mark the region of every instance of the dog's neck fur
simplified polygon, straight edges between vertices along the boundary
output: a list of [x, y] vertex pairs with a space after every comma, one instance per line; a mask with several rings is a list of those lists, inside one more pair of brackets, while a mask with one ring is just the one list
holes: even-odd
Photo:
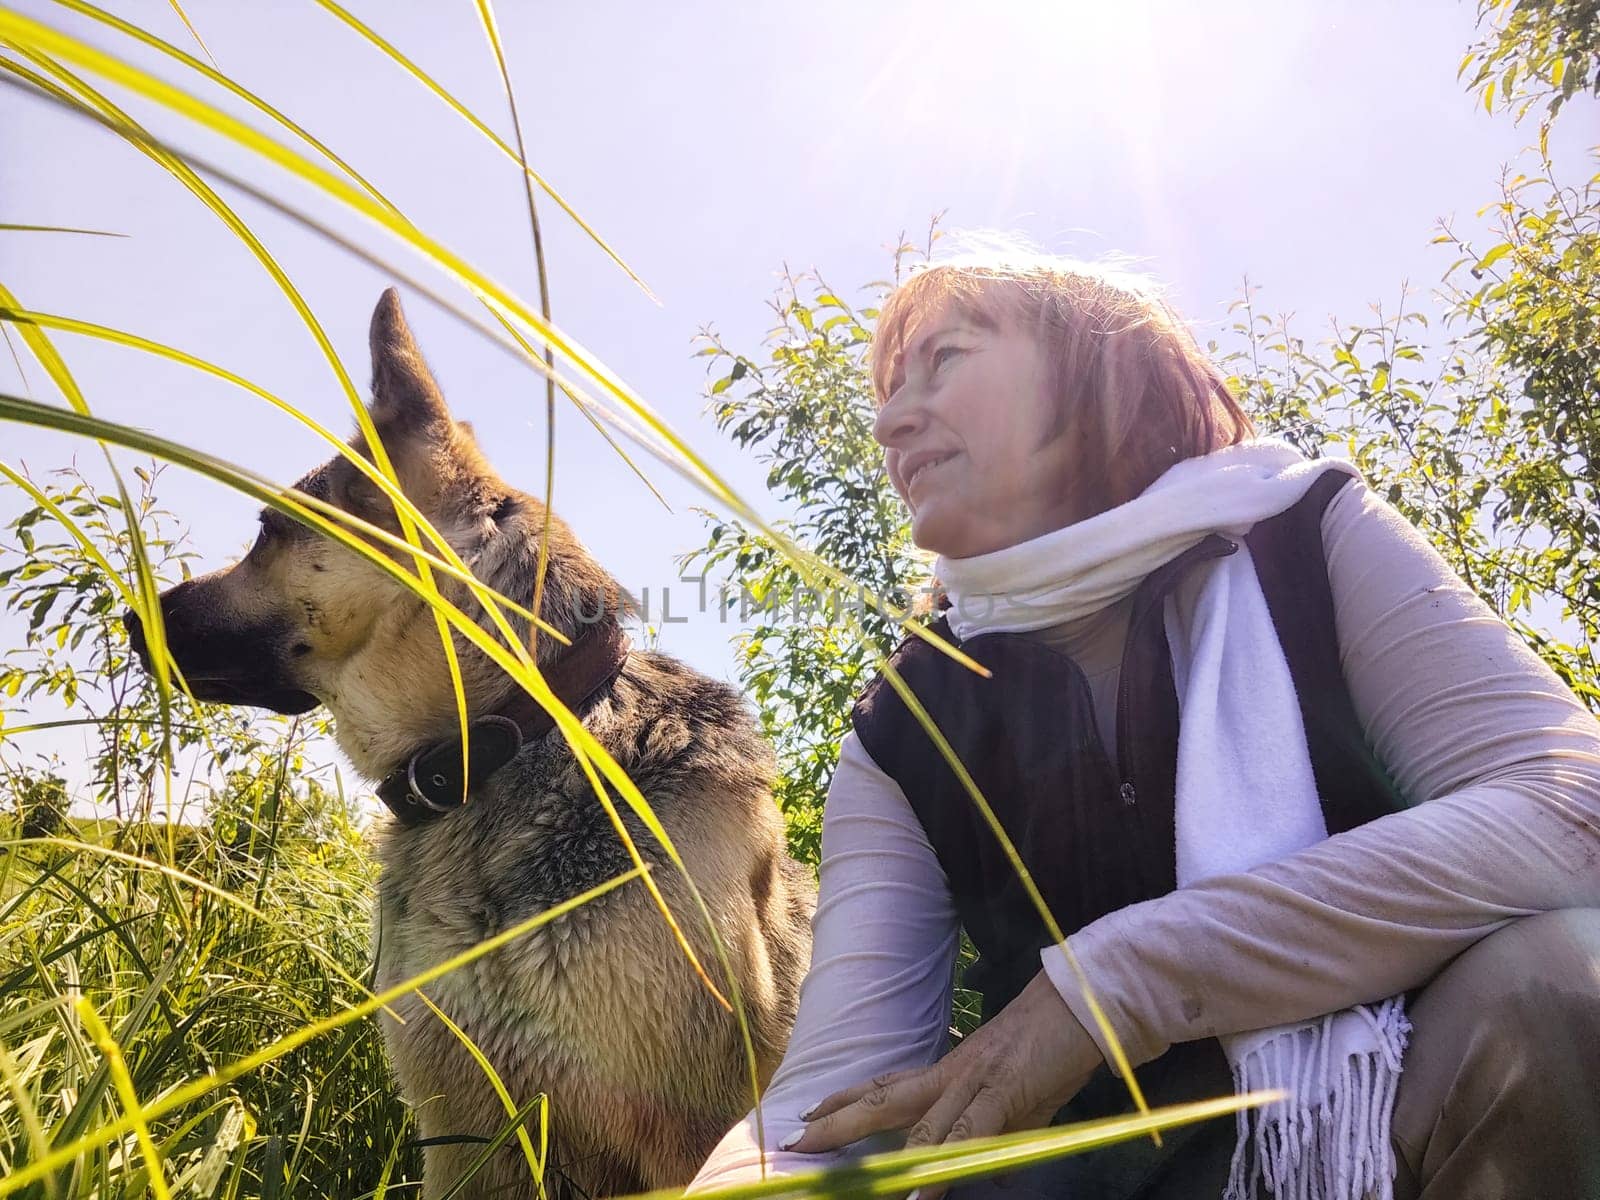
[[[423, 747], [460, 736], [460, 720], [457, 699], [435, 620], [428, 605], [413, 596], [378, 620], [361, 661], [352, 663], [347, 686], [334, 685], [322, 699], [333, 715], [336, 740], [360, 774], [379, 780]], [[541, 604], [543, 622], [573, 642], [602, 624], [616, 624], [633, 609], [629, 599], [558, 518], [551, 521], [551, 546]], [[533, 579], [543, 510], [535, 504], [518, 516], [528, 536], [515, 537], [505, 528], [472, 563], [476, 577], [530, 607], [533, 595], [515, 596], [511, 581]], [[456, 633], [452, 637], [470, 719], [498, 711], [521, 688], [485, 654]], [[503, 644], [503, 635], [464, 586], [441, 581], [441, 592], [464, 611], [476, 614], [476, 623], [492, 640]], [[543, 628], [536, 639], [536, 665], [545, 673], [569, 648]], [[530, 627], [526, 618], [507, 616], [507, 622], [527, 647]]]

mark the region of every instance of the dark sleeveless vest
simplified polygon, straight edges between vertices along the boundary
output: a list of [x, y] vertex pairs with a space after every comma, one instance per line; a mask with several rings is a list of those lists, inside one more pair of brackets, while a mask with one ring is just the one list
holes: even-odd
[[[947, 738], [1010, 836], [1060, 927], [1069, 934], [1100, 916], [1175, 889], [1174, 809], [1178, 708], [1163, 620], [1163, 600], [1196, 565], [1237, 552], [1237, 543], [1214, 534], [1148, 575], [1135, 592], [1121, 663], [1116, 719], [1118, 759], [1112, 762], [1097, 733], [1087, 680], [1071, 657], [1020, 634], [990, 633], [959, 641], [943, 617], [931, 628], [993, 673], [986, 680], [913, 635], [904, 639], [889, 659]], [[1326, 505], [1351, 476], [1330, 472], [1321, 476], [1297, 505], [1257, 525], [1245, 537], [1297, 692], [1319, 796], [1330, 835], [1402, 807], [1395, 788], [1364, 739], [1341, 669], [1320, 527]], [[985, 1021], [1009, 1002], [1040, 969], [1038, 951], [1052, 941], [980, 812], [936, 748], [881, 673], [863, 692], [851, 714], [856, 734], [877, 765], [898, 783], [924, 827], [949, 881], [959, 916], [979, 955], [964, 983], [982, 994]]]

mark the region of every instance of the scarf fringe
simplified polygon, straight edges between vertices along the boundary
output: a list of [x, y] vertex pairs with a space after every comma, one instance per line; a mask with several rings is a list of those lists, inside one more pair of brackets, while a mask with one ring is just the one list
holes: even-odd
[[1276, 1200], [1392, 1200], [1395, 1163], [1389, 1133], [1403, 1055], [1411, 1028], [1401, 996], [1347, 1010], [1368, 1022], [1375, 1036], [1378, 1048], [1330, 1063], [1335, 1014], [1275, 1037], [1246, 1054], [1233, 1068], [1234, 1086], [1239, 1093], [1285, 1087], [1293, 1092], [1289, 1099], [1237, 1114], [1238, 1139], [1223, 1200], [1257, 1200], [1261, 1186]]

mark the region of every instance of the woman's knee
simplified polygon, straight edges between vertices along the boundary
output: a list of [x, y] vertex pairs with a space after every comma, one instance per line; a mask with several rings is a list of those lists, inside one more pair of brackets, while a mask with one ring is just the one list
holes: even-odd
[[1591, 1014], [1600, 1003], [1600, 908], [1572, 908], [1555, 910], [1516, 920], [1478, 943], [1461, 956], [1466, 985], [1509, 1018], [1516, 1019], [1521, 1015], [1535, 1016], [1542, 1004], [1575, 1005]]
[[1591, 982], [1600, 968], [1600, 908], [1559, 908], [1514, 920], [1466, 951], [1507, 965], [1528, 964], [1532, 965], [1553, 964], [1581, 967]]
[[[1545, 1059], [1567, 1060], [1572, 1055], [1595, 1070], [1600, 1062], [1600, 908], [1572, 908], [1546, 912], [1514, 921], [1475, 944], [1455, 960], [1422, 992], [1412, 1010], [1418, 1024], [1427, 1019], [1455, 1027], [1463, 1034], [1474, 1028], [1483, 1032], [1489, 1041], [1530, 1064]], [[1464, 1052], [1471, 1037], [1449, 1038]]]

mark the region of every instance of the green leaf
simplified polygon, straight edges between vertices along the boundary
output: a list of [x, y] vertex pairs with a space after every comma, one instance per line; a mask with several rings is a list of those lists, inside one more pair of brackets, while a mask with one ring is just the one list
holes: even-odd
[[34, 604], [29, 625], [29, 634], [34, 633], [40, 628], [57, 599], [58, 593], [51, 591], [45, 594]]
[[1495, 246], [1479, 259], [1474, 268], [1476, 272], [1484, 271], [1493, 265], [1510, 252], [1514, 248], [1511, 243], [1505, 242]]

